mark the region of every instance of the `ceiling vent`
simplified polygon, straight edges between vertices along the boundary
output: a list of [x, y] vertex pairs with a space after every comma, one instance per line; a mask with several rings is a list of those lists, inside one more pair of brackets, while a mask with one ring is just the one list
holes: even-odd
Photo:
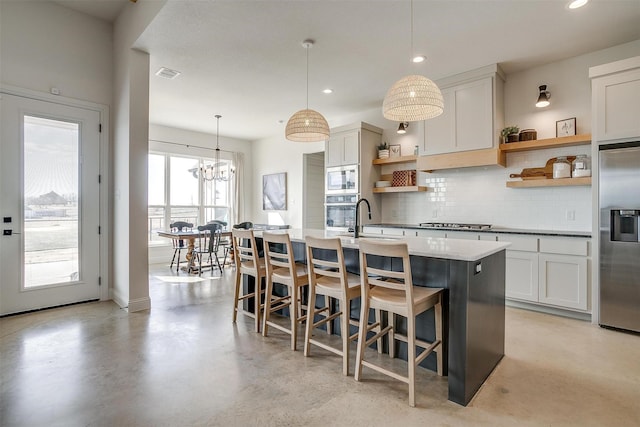
[[180, 72], [175, 70], [169, 69], [165, 67], [161, 67], [155, 74], [160, 77], [168, 79], [174, 79], [181, 74]]

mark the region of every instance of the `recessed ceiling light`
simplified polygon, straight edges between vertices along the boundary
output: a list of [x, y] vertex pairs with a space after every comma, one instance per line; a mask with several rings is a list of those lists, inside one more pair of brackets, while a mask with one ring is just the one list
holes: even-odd
[[416, 63], [420, 63], [425, 61], [426, 59], [427, 58], [423, 55], [418, 55], [414, 57], [413, 56], [412, 62]]
[[157, 76], [168, 79], [173, 79], [182, 74], [178, 71], [166, 68], [167, 67], [162, 67], [154, 74]]
[[334, 93], [333, 92], [333, 90], [329, 88], [327, 88], [323, 90], [323, 93], [328, 94]]
[[581, 7], [585, 5], [589, 1], [587, 0], [573, 0], [568, 4], [568, 8], [571, 9], [576, 9]]

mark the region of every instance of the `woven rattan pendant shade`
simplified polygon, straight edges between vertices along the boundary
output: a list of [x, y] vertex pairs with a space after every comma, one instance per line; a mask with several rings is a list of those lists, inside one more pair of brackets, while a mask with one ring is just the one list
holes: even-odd
[[317, 111], [309, 109], [304, 109], [293, 114], [287, 123], [285, 133], [287, 139], [296, 142], [311, 142], [324, 141], [329, 138], [330, 132], [328, 123], [324, 117]]
[[301, 43], [306, 51], [306, 108], [295, 113], [291, 117], [288, 121], [285, 130], [285, 136], [287, 140], [298, 142], [315, 142], [326, 141], [330, 135], [330, 130], [327, 120], [318, 112], [308, 108], [308, 81], [309, 67], [308, 62], [309, 50], [314, 44], [313, 40], [307, 39]]
[[383, 116], [390, 120], [404, 122], [420, 121], [436, 117], [443, 113], [444, 106], [442, 93], [435, 83], [426, 77], [418, 75], [409, 75], [397, 81], [388, 91], [383, 102]]

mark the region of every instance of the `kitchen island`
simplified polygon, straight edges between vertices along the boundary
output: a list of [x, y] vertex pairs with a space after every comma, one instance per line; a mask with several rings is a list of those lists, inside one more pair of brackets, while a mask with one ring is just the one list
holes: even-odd
[[[504, 355], [505, 251], [509, 243], [435, 238], [400, 237], [392, 239], [406, 242], [410, 253], [414, 286], [439, 287], [446, 289], [443, 304], [443, 325], [444, 373], [448, 376], [449, 400], [466, 406]], [[279, 231], [288, 233], [292, 241], [296, 259], [305, 262], [304, 240], [306, 236], [321, 237], [341, 237], [347, 268], [350, 272], [359, 274], [358, 239], [336, 232], [313, 230], [292, 229]], [[417, 318], [416, 332], [419, 339], [433, 340], [434, 334], [433, 311], [427, 311]], [[381, 261], [385, 268], [396, 269], [401, 265], [389, 259]], [[430, 355], [422, 364], [428, 368], [435, 369]], [[406, 348], [400, 348], [399, 356], [406, 359]], [[359, 315], [357, 306], [350, 314], [356, 319]], [[360, 238], [391, 239], [363, 235]], [[262, 232], [256, 232], [256, 240], [261, 241]]]

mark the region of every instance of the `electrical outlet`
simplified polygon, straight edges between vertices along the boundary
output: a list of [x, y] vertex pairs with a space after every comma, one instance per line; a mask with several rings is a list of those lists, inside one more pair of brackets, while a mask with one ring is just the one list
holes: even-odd
[[569, 221], [575, 221], [575, 210], [567, 210], [566, 213], [566, 219]]
[[435, 208], [432, 213], [432, 217], [435, 218], [437, 218], [438, 214], [437, 210]]

